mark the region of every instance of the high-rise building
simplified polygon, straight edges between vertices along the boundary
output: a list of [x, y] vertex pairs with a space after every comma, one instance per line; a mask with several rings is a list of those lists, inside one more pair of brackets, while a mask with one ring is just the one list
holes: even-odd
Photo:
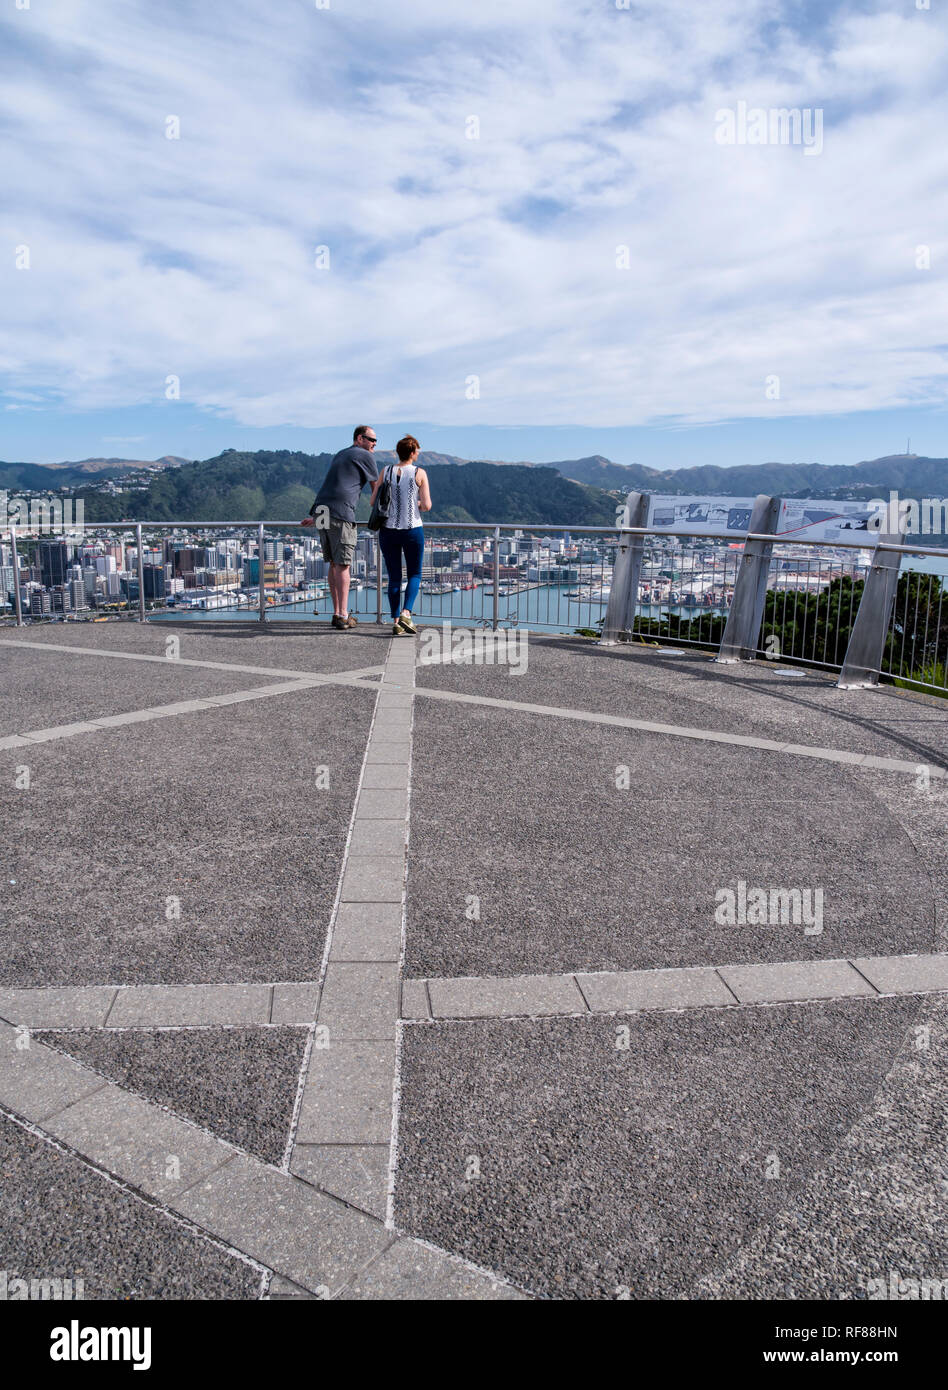
[[164, 600], [166, 593], [166, 578], [164, 565], [148, 564], [143, 566], [144, 594], [146, 599]]
[[186, 547], [174, 551], [174, 566], [176, 574], [185, 574], [206, 566], [206, 550], [202, 547]]
[[54, 584], [63, 584], [67, 578], [67, 570], [71, 562], [73, 547], [63, 542], [55, 541], [40, 541], [38, 549], [42, 584], [47, 588], [51, 588]]

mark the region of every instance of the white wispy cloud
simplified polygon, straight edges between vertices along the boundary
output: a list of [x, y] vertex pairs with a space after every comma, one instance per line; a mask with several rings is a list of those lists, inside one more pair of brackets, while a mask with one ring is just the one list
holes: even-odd
[[[265, 7], [256, 1], [44, 0], [42, 7], [5, 11], [4, 186], [0, 378], [15, 401], [24, 392], [91, 409], [163, 399], [167, 375], [180, 377], [182, 398], [252, 425], [316, 425], [357, 416], [480, 423], [569, 422], [600, 425], [849, 411], [946, 400], [944, 255], [948, 205], [938, 134], [948, 113], [944, 82], [948, 29], [938, 13], [893, 3], [779, 7], [770, 0], [673, 0], [621, 10], [607, 0], [331, 0], [327, 11], [301, 0]], [[800, 148], [715, 143], [717, 111], [746, 105], [823, 110], [823, 152], [811, 158]], [[29, 246], [30, 270], [15, 269], [15, 247]], [[765, 398], [765, 377], [780, 377], [780, 400]], [[917, 246], [930, 246], [931, 269], [916, 268]], [[181, 139], [165, 139], [167, 118], [180, 120]], [[319, 245], [329, 246], [330, 270], [315, 267]], [[629, 270], [616, 269], [616, 247], [628, 246]], [[465, 382], [479, 377], [480, 399], [465, 399]], [[479, 120], [480, 139], [465, 138], [469, 117]]]

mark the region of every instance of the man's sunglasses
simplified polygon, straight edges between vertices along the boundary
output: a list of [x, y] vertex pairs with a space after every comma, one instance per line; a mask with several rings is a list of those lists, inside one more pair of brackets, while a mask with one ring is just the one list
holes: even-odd
[[364, 435], [360, 436], [368, 442], [375, 443], [378, 442], [377, 438], [373, 436]]

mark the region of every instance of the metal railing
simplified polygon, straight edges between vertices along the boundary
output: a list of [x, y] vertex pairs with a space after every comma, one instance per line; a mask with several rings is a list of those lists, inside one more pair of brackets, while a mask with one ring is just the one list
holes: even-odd
[[[938, 557], [948, 573], [948, 551], [901, 544], [897, 540], [795, 541], [767, 530], [708, 534], [641, 526], [602, 527], [461, 523], [427, 525], [424, 568], [416, 615], [424, 620], [496, 628], [519, 626], [533, 631], [598, 633], [608, 641], [640, 641], [716, 651], [720, 660], [766, 658], [841, 671], [849, 684], [873, 684], [882, 676], [922, 690], [948, 691], [948, 603], [938, 574], [899, 569], [903, 557]], [[332, 607], [325, 581], [306, 577], [321, 554], [317, 533], [295, 522], [127, 523], [85, 524], [73, 545], [119, 534], [135, 553], [132, 568], [105, 582], [120, 593], [82, 593], [89, 606], [77, 611], [25, 612], [21, 590], [33, 579], [50, 577], [38, 547], [67, 537], [45, 537], [10, 527], [15, 622], [111, 616], [148, 620], [236, 618], [267, 623], [289, 618], [328, 620]], [[217, 570], [218, 582], [183, 596], [145, 593], [147, 587], [164, 588], [165, 541], [187, 538], [191, 546], [223, 536], [239, 544], [233, 553], [240, 570]], [[388, 618], [386, 578], [374, 534], [360, 531], [349, 609], [378, 623]], [[863, 628], [855, 667], [852, 646], [858, 617]], [[277, 553], [289, 545], [292, 558]]]

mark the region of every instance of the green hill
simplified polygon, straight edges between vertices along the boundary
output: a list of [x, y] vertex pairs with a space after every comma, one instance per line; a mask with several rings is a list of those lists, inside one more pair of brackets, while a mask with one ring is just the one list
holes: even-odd
[[[155, 521], [221, 521], [298, 520], [306, 515], [331, 461], [331, 455], [283, 451], [244, 452], [228, 450], [217, 457], [157, 473], [143, 489], [112, 495], [80, 487], [86, 521], [150, 520]], [[570, 480], [551, 467], [469, 463], [462, 466], [436, 463], [428, 468], [434, 508], [427, 520], [571, 525], [603, 525], [615, 521], [615, 501], [601, 491]], [[368, 491], [364, 492], [357, 515], [363, 520], [368, 514]]]
[[[620, 465], [600, 456], [546, 465], [466, 461], [438, 453], [421, 454], [430, 475], [434, 508], [428, 520], [515, 523], [531, 525], [610, 525], [615, 517], [615, 499], [632, 489], [680, 494], [750, 496], [763, 492], [786, 497], [867, 498], [898, 490], [904, 497], [940, 497], [948, 493], [948, 459], [895, 455], [847, 466], [772, 463], [726, 468], [711, 465], [660, 471], [639, 465]], [[0, 488], [50, 491], [69, 487], [83, 500], [87, 520], [221, 521], [298, 520], [306, 514], [331, 462], [331, 455], [278, 450], [244, 451], [228, 449], [213, 458], [163, 468], [147, 477], [147, 485], [113, 495], [101, 489], [112, 468], [95, 474], [77, 472], [77, 464], [54, 468], [25, 463], [0, 464]], [[369, 510], [365, 493], [357, 516], [364, 520]], [[378, 461], [384, 464], [394, 456], [379, 452]]]

